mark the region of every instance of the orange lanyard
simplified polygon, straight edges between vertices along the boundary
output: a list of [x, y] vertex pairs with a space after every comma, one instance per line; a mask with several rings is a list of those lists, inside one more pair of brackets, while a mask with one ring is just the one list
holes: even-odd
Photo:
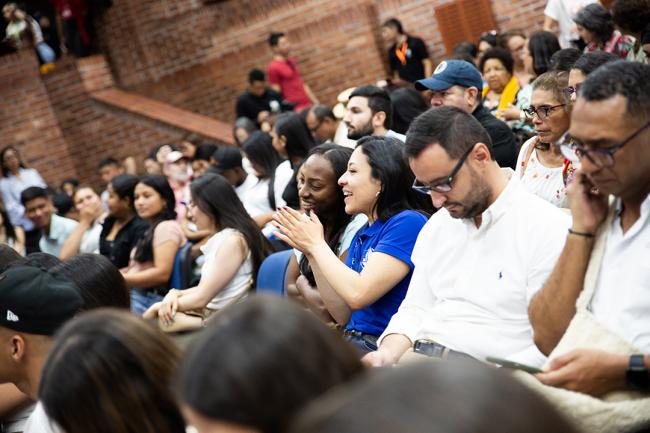
[[408, 50], [408, 46], [407, 42], [403, 42], [400, 48], [396, 48], [395, 50], [395, 54], [396, 56], [400, 61], [402, 65], [406, 65], [406, 54]]

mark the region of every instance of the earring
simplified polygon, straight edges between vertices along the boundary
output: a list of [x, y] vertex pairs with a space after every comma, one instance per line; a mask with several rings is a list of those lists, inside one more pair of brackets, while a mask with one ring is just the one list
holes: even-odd
[[377, 191], [379, 192], [376, 192], [376, 197], [378, 197], [379, 196], [381, 191]]

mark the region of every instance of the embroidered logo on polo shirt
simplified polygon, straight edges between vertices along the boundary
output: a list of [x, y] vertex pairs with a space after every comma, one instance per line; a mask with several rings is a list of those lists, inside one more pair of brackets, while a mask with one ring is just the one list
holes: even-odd
[[7, 313], [6, 320], [10, 322], [17, 322], [19, 321], [19, 317], [14, 313], [10, 310], [7, 310]]
[[374, 249], [373, 248], [369, 248], [366, 252], [362, 260], [362, 261], [361, 265], [363, 269], [367, 263], [369, 259], [369, 257], [374, 251]]

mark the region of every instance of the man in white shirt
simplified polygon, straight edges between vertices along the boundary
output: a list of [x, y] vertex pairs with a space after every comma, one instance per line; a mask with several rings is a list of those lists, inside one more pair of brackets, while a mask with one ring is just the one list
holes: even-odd
[[442, 209], [433, 215], [420, 233], [412, 255], [415, 270], [405, 299], [379, 340], [379, 349], [363, 358], [367, 363], [375, 366], [395, 364], [411, 347], [416, 352], [444, 358], [465, 354], [480, 360], [493, 356], [541, 366], [545, 358], [534, 347], [527, 309], [529, 300], [546, 280], [562, 248], [569, 218], [565, 213], [526, 191], [510, 169], [501, 169], [492, 156], [490, 136], [472, 115], [454, 107], [431, 108], [412, 123], [408, 133], [405, 150], [417, 179], [414, 188], [431, 196], [434, 206]]
[[371, 85], [364, 85], [356, 88], [350, 95], [343, 120], [348, 130], [348, 139], [354, 140], [358, 140], [363, 137], [371, 135], [392, 137], [404, 142], [405, 136], [389, 129], [392, 124], [392, 103], [389, 95], [387, 91], [379, 87]]
[[39, 247], [42, 252], [59, 257], [63, 244], [70, 236], [78, 225], [76, 221], [56, 215], [52, 200], [48, 191], [44, 188], [35, 186], [25, 189], [21, 194], [21, 201], [25, 209], [25, 214], [32, 222], [35, 228], [41, 230], [41, 237], [39, 241]]
[[545, 18], [543, 30], [559, 33], [558, 38], [561, 48], [568, 48], [572, 47], [572, 41], [578, 40], [579, 36], [575, 30], [575, 24], [573, 20], [578, 11], [588, 4], [597, 2], [595, 0], [548, 0], [547, 4], [544, 11]]
[[222, 146], [215, 151], [212, 157], [213, 165], [209, 168], [207, 172], [221, 175], [234, 187], [237, 195], [243, 203], [245, 195], [258, 181], [257, 177], [246, 172], [243, 167], [241, 153], [239, 149], [231, 146]]
[[[581, 166], [567, 192], [574, 221], [561, 256], [550, 278], [531, 303], [529, 311], [537, 345], [544, 354], [553, 351], [567, 330], [576, 312], [576, 299], [591, 285], [595, 290], [587, 308], [595, 320], [594, 328], [599, 325], [634, 348], [636, 354], [596, 350], [574, 349], [551, 360], [548, 371], [537, 377], [545, 384], [599, 396], [613, 391], [631, 389], [650, 392], [650, 241], [650, 79], [650, 65], [620, 61], [604, 65], [591, 74], [583, 84], [573, 109], [570, 133], [574, 138], [572, 147], [565, 147], [564, 153], [573, 150]], [[597, 272], [595, 284], [586, 276], [591, 260], [597, 263], [599, 255], [603, 259]], [[592, 347], [599, 347], [594, 340], [598, 333], [593, 331]], [[617, 200], [608, 206], [610, 194]], [[612, 213], [607, 225], [608, 207]]]

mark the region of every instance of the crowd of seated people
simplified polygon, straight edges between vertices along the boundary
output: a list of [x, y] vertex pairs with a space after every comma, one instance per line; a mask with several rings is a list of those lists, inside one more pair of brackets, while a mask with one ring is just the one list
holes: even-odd
[[[340, 95], [345, 112], [320, 103], [301, 78], [287, 35], [273, 32], [269, 41], [274, 55], [267, 86], [262, 70], [251, 71], [246, 92], [238, 101], [233, 146], [217, 145], [192, 134], [149, 150], [138, 175], [129, 160], [107, 157], [96, 165], [101, 189], [69, 178], [55, 192], [12, 145], [1, 151], [0, 251], [0, 432], [182, 432], [217, 433], [473, 431], [641, 432], [649, 429], [650, 413], [650, 66], [640, 54], [648, 47], [648, 0], [615, 0], [610, 10], [594, 3], [573, 16], [585, 45], [563, 49], [554, 31], [485, 32], [478, 41], [467, 41], [433, 67], [422, 39], [406, 33], [398, 19], [389, 19], [381, 26], [391, 64], [391, 81], [361, 84]], [[278, 287], [264, 287], [269, 273], [282, 277]], [[273, 288], [282, 295], [254, 293]]]

